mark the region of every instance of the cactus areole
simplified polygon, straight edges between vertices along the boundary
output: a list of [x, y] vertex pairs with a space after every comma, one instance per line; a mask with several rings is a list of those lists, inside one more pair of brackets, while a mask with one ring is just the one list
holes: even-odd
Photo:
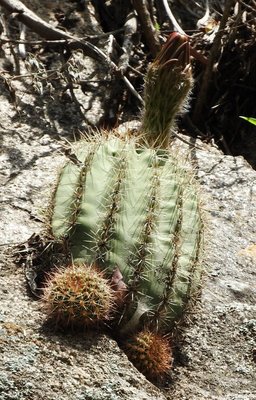
[[[202, 223], [198, 193], [195, 183], [191, 175], [182, 164], [178, 162], [171, 149], [159, 147], [166, 142], [162, 136], [157, 146], [142, 146], [136, 138], [119, 138], [112, 133], [106, 137], [102, 136], [90, 141], [80, 141], [73, 146], [78, 162], [69, 161], [62, 170], [53, 202], [52, 225], [52, 233], [56, 239], [67, 241], [74, 263], [96, 264], [100, 268], [111, 278], [117, 269], [120, 271], [127, 293], [125, 297], [120, 325], [120, 329], [124, 331], [133, 330], [142, 324], [146, 325], [155, 324], [163, 330], [168, 331], [173, 323], [182, 316], [191, 299], [198, 290], [201, 276], [200, 257], [202, 238]], [[176, 33], [165, 46], [153, 65], [155, 86], [162, 80], [162, 70], [169, 68], [168, 75], [173, 71], [183, 78], [189, 69], [187, 58], [188, 41]], [[168, 113], [167, 108], [163, 109], [161, 100], [157, 105], [160, 115], [158, 124], [149, 121], [158, 117], [149, 109], [155, 105], [147, 97], [141, 130], [145, 133], [146, 143], [157, 143], [157, 135], [167, 134], [166, 130], [170, 123], [169, 118], [173, 121], [173, 115], [163, 116], [161, 112]], [[178, 104], [176, 93], [174, 115], [184, 102], [183, 83]], [[175, 89], [169, 88], [170, 92], [166, 101], [170, 102], [171, 92], [179, 89], [178, 85]], [[175, 60], [170, 60], [170, 53], [175, 54]], [[146, 97], [150, 94], [146, 87]], [[150, 90], [154, 94], [153, 85]], [[158, 63], [161, 71], [157, 70]]]

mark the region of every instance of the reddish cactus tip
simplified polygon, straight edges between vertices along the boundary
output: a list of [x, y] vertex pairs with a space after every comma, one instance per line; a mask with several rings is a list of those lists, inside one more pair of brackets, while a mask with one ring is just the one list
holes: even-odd
[[158, 55], [155, 61], [156, 64], [163, 66], [170, 65], [174, 60], [177, 65], [182, 67], [182, 69], [186, 68], [190, 61], [190, 46], [189, 41], [187, 36], [180, 34], [176, 32], [172, 32], [169, 36]]
[[160, 378], [170, 370], [173, 361], [171, 347], [168, 340], [160, 335], [152, 332], [148, 330], [144, 330], [135, 335], [128, 339], [125, 346], [125, 350], [128, 357], [133, 363], [139, 371], [143, 373], [148, 379], [154, 380]]

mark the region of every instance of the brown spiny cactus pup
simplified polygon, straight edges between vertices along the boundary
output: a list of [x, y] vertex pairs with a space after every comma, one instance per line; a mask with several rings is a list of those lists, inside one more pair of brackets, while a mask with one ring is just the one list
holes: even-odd
[[125, 350], [128, 357], [130, 359], [140, 372], [142, 372], [147, 378], [151, 379], [160, 378], [169, 371], [173, 361], [172, 354], [172, 350], [168, 340], [162, 336], [146, 329], [128, 338], [125, 344]]
[[70, 326], [89, 327], [109, 319], [113, 308], [114, 300], [114, 294], [107, 279], [104, 278], [102, 272], [98, 271], [94, 266], [76, 265], [71, 265], [64, 269], [60, 269], [48, 277], [48, 284], [45, 290], [43, 299], [46, 311], [51, 319], [55, 321], [57, 325], [66, 326]]
[[159, 54], [149, 68], [146, 77], [144, 96], [145, 101], [145, 105], [143, 114], [141, 131], [147, 145], [155, 147], [164, 148], [168, 146], [173, 125], [178, 114], [182, 112], [187, 104], [189, 95], [193, 82], [190, 63], [190, 47], [187, 37], [176, 33], [170, 35]]

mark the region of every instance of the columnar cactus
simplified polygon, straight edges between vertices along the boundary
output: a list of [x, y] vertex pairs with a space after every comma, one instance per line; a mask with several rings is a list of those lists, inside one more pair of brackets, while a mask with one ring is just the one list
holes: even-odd
[[[117, 291], [121, 288], [122, 294], [115, 297], [119, 303], [119, 313], [116, 324], [122, 337], [137, 331], [150, 332], [147, 337], [147, 343], [157, 337], [154, 332], [169, 332], [178, 319], [182, 317], [198, 290], [201, 276], [200, 259], [203, 227], [198, 192], [192, 176], [181, 161], [176, 158], [172, 149], [168, 147], [170, 131], [177, 113], [181, 111], [187, 100], [192, 82], [189, 60], [189, 45], [186, 37], [175, 33], [170, 36], [156, 60], [149, 69], [146, 79], [145, 96], [145, 108], [143, 114], [141, 129], [137, 138], [128, 136], [122, 139], [115, 133], [99, 135], [96, 139], [80, 141], [73, 146], [74, 161], [70, 160], [62, 170], [54, 198], [51, 224], [53, 237], [59, 241], [64, 241], [70, 250], [71, 257], [75, 265], [96, 265], [112, 283], [120, 278], [120, 282], [116, 286]], [[129, 348], [138, 349], [140, 343], [146, 342], [136, 335], [136, 346], [130, 343]], [[161, 370], [162, 366], [153, 366], [152, 361], [148, 375], [157, 368]], [[171, 362], [167, 356], [163, 369]], [[163, 340], [165, 352], [168, 346]], [[153, 343], [162, 344], [158, 339]], [[49, 298], [54, 297], [50, 291]]]

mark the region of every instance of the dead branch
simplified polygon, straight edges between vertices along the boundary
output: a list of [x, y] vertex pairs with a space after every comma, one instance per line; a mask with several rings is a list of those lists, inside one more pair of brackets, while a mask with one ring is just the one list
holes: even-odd
[[[14, 15], [17, 19], [31, 29], [31, 30], [47, 40], [65, 40], [71, 49], [79, 49], [83, 50], [84, 54], [98, 61], [102, 61], [109, 62], [109, 61], [103, 52], [97, 48], [97, 47], [86, 41], [69, 34], [65, 32], [53, 27], [49, 24], [43, 20], [25, 6], [21, 1], [17, 0], [0, 0], [0, 6], [4, 7], [9, 13]], [[114, 63], [112, 66], [114, 70], [117, 68]]]
[[[52, 40], [48, 40], [44, 39], [40, 40], [22, 40], [7, 38], [0, 37], [0, 43], [11, 43], [18, 44], [39, 45], [43, 45], [47, 44], [51, 45], [56, 44], [67, 44], [67, 40], [66, 39]], [[82, 40], [98, 40], [109, 37], [111, 35], [122, 32], [124, 31], [124, 27], [116, 30], [109, 32], [96, 35], [87, 35], [79, 39]]]
[[120, 58], [118, 63], [118, 67], [123, 71], [121, 72], [125, 72], [128, 66], [132, 49], [133, 45], [133, 40], [132, 42], [133, 37], [137, 30], [137, 20], [136, 16], [134, 12], [132, 12], [128, 14], [124, 27], [124, 38], [122, 48], [123, 53]]
[[203, 108], [206, 102], [207, 95], [208, 89], [211, 79], [214, 65], [216, 59], [220, 53], [221, 41], [227, 22], [231, 12], [232, 7], [235, 5], [236, 0], [227, 0], [223, 14], [220, 23], [219, 28], [214, 39], [212, 47], [209, 54], [208, 60], [205, 71], [203, 77], [202, 84], [198, 95], [198, 99], [195, 105], [193, 116], [193, 121], [196, 125], [201, 118]]
[[169, 6], [169, 4], [167, 0], [162, 0], [163, 5], [167, 15], [171, 22], [173, 26], [175, 31], [179, 32], [181, 34], [187, 35], [186, 34], [183, 30], [178, 23], [171, 10]]
[[153, 57], [155, 57], [159, 51], [160, 50], [160, 46], [159, 35], [157, 31], [153, 25], [151, 18], [150, 13], [147, 7], [147, 3], [146, 0], [133, 0], [133, 3], [134, 7], [138, 14], [140, 21], [144, 37], [145, 37], [146, 43], [151, 52]]
[[14, 15], [18, 20], [31, 29], [31, 30], [47, 40], [65, 40], [70, 49], [81, 49], [85, 55], [99, 62], [103, 62], [119, 77], [123, 79], [126, 85], [133, 94], [137, 93], [136, 97], [140, 100], [141, 98], [133, 86], [129, 81], [128, 78], [123, 76], [122, 73], [115, 63], [108, 58], [101, 50], [91, 43], [53, 27], [39, 17], [29, 9], [19, 0], [0, 0], [0, 6], [4, 7], [9, 13]]
[[[21, 58], [24, 59], [26, 58], [26, 48], [24, 43], [19, 43], [18, 46], [18, 51]], [[19, 25], [20, 31], [20, 36], [19, 36], [21, 41], [25, 41], [26, 37], [26, 26], [24, 24], [20, 23]]]
[[210, 1], [206, 0], [206, 10], [204, 16], [197, 21], [197, 27], [200, 28], [207, 24], [207, 22], [209, 19], [210, 13], [209, 2]]

